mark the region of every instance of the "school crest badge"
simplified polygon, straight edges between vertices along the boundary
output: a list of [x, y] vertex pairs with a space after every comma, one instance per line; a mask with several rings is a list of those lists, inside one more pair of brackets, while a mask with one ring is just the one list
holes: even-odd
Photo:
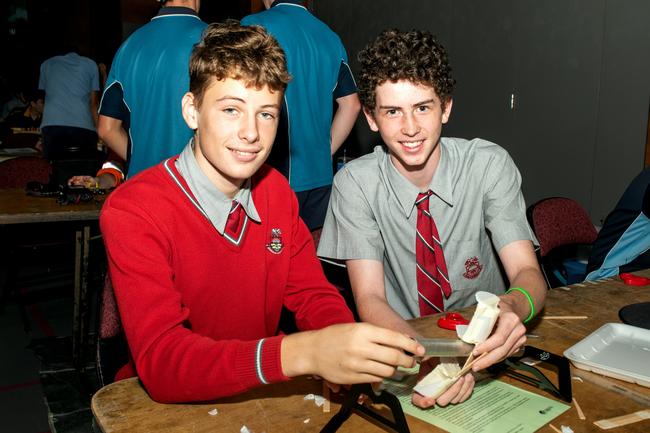
[[272, 228], [270, 236], [270, 242], [266, 246], [269, 251], [275, 254], [280, 254], [283, 248], [282, 235], [281, 229], [277, 228]]
[[468, 279], [474, 279], [478, 277], [483, 268], [483, 266], [479, 261], [478, 257], [475, 256], [466, 260], [465, 265], [465, 271], [463, 274], [464, 277]]

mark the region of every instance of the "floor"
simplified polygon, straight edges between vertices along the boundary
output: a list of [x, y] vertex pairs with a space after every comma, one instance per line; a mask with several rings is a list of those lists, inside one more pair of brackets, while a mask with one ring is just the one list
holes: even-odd
[[[90, 397], [98, 387], [92, 353], [94, 347], [91, 342], [88, 347], [86, 367], [81, 375], [71, 366], [71, 342], [73, 309], [72, 282], [70, 273], [53, 282], [28, 281], [23, 278], [17, 287], [21, 287], [19, 296], [13, 294], [0, 308], [0, 390], [0, 414], [2, 418], [1, 431], [11, 433], [70, 433], [93, 432], [92, 417], [89, 409]], [[35, 300], [21, 308], [17, 298]], [[26, 270], [25, 274], [39, 274], [43, 270]]]

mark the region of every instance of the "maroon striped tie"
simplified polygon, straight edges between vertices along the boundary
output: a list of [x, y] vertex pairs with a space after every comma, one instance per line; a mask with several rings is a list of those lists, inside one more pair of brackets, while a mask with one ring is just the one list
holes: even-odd
[[241, 204], [235, 200], [233, 200], [224, 231], [224, 236], [230, 241], [236, 245], [238, 245], [243, 237], [246, 227], [248, 218]]
[[434, 193], [430, 190], [425, 193], [420, 193], [417, 198], [416, 205], [418, 210], [416, 232], [416, 279], [417, 283], [420, 314], [422, 316], [444, 311], [443, 294], [446, 299], [452, 292], [439, 234], [434, 221], [429, 212], [429, 197]]

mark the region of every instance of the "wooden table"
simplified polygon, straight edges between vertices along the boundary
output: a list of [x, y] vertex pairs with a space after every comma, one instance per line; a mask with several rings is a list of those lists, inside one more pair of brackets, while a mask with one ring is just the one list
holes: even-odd
[[72, 339], [73, 347], [73, 363], [77, 368], [81, 368], [83, 347], [85, 343], [87, 304], [88, 270], [89, 258], [89, 244], [91, 236], [91, 223], [98, 220], [104, 196], [96, 196], [100, 199], [76, 204], [59, 205], [54, 197], [40, 197], [28, 196], [23, 189], [0, 189], [0, 225], [29, 224], [59, 222], [79, 222], [79, 229], [75, 232], [76, 244], [74, 282], [74, 303]]
[[[235, 397], [221, 399], [203, 404], [160, 404], [151, 400], [136, 377], [108, 385], [97, 392], [92, 398], [92, 410], [98, 425], [104, 433], [141, 432], [190, 432], [201, 433], [238, 432], [244, 424], [253, 432], [318, 432], [338, 410], [340, 406], [332, 401], [332, 413], [324, 413], [311, 401], [305, 401], [303, 397], [309, 393], [322, 394], [320, 381], [299, 378], [290, 382], [265, 386]], [[554, 289], [549, 292], [547, 303], [541, 318], [537, 318], [529, 324], [529, 332], [540, 337], [528, 340], [530, 345], [561, 355], [565, 350], [604, 324], [610, 322], [619, 322], [618, 311], [621, 307], [633, 303], [650, 301], [650, 286], [640, 287], [626, 286], [616, 277], [610, 280], [571, 286], [568, 290]], [[573, 394], [585, 413], [587, 420], [581, 421], [573, 407], [551, 422], [558, 428], [562, 425], [570, 426], [576, 433], [601, 431], [592, 421], [623, 415], [646, 408], [635, 401], [591, 383], [572, 380]], [[342, 432], [381, 432], [385, 430], [356, 414], [350, 417], [338, 431]], [[435, 324], [436, 315], [412, 321], [416, 328], [426, 336], [453, 337], [453, 333], [438, 328]], [[409, 427], [412, 433], [438, 431], [442, 430], [407, 415]], [[615, 430], [629, 432], [650, 432], [650, 419]], [[605, 378], [615, 384], [650, 397], [650, 389], [614, 379]], [[505, 377], [501, 380], [546, 396], [550, 395], [522, 382]], [[587, 320], [546, 320], [543, 316], [561, 316], [586, 315]], [[212, 416], [207, 412], [216, 408], [219, 414]], [[551, 427], [545, 426], [539, 431], [552, 432]], [[650, 270], [638, 273], [650, 277]]]

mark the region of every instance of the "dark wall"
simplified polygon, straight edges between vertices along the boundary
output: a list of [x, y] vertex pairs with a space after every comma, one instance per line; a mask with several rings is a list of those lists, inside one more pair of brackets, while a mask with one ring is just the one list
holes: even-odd
[[[121, 43], [132, 31], [145, 24], [157, 13], [161, 4], [154, 0], [72, 0], [64, 2], [56, 2], [49, 0], [7, 0], [0, 4], [0, 41], [4, 60], [0, 69], [0, 76], [13, 88], [27, 88], [37, 86], [40, 65], [45, 59], [73, 48], [97, 62], [103, 62], [109, 67], [115, 53]], [[206, 22], [220, 21], [229, 18], [239, 19], [251, 12], [252, 1], [248, 0], [224, 1], [202, 1], [200, 16]], [[15, 13], [17, 9], [26, 16], [16, 20]]]
[[[523, 191], [528, 204], [549, 196], [566, 196], [576, 199], [589, 211], [594, 222], [599, 224], [613, 207], [630, 180], [642, 170], [650, 96], [650, 3], [646, 0], [508, 0], [457, 0], [352, 2], [341, 0], [314, 1], [314, 12], [340, 35], [347, 48], [353, 70], [357, 70], [356, 56], [359, 50], [382, 30], [391, 27], [406, 29], [418, 28], [431, 30], [448, 49], [457, 84], [451, 119], [442, 134], [467, 138], [480, 137], [499, 143], [511, 153], [524, 177]], [[379, 140], [361, 118], [346, 145], [355, 152], [365, 153]]]
[[[11, 82], [12, 86], [27, 87], [37, 87], [40, 64], [46, 59], [72, 49], [97, 61], [109, 64], [115, 51], [121, 42], [120, 13], [120, 0], [89, 1], [85, 0], [72, 0], [65, 2], [54, 2], [47, 0], [10, 0], [2, 6], [2, 30], [3, 64], [0, 74]], [[26, 17], [16, 20], [11, 18], [17, 8], [26, 13]]]

